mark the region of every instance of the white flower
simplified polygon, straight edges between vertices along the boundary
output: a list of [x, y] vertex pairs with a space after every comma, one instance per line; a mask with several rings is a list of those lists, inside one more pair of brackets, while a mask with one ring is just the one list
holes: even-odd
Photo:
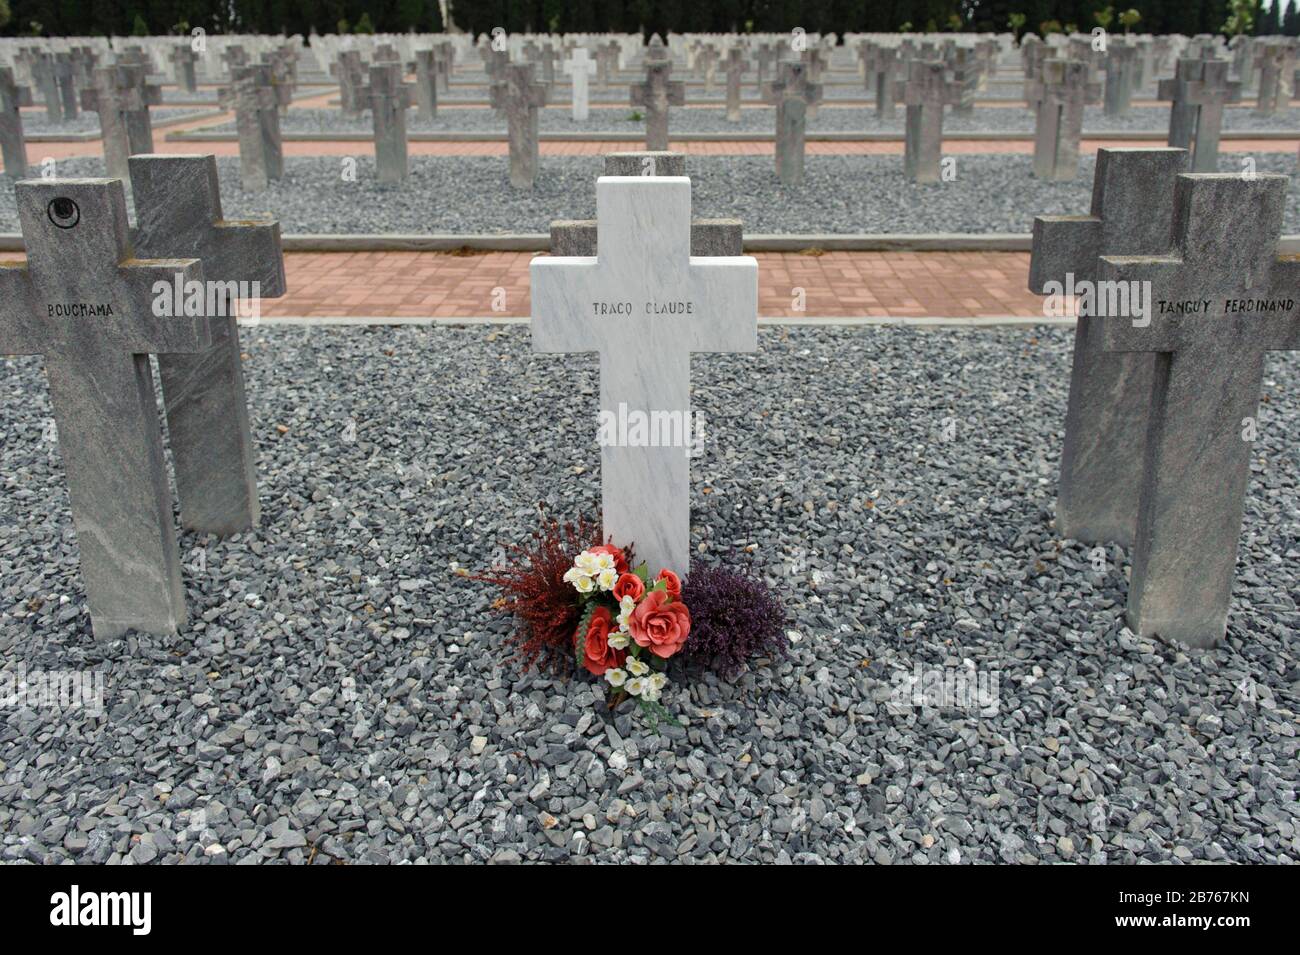
[[622, 687], [628, 678], [628, 675], [626, 671], [620, 668], [612, 668], [605, 671], [605, 679], [614, 687]]
[[612, 571], [616, 569], [616, 564], [613, 556], [606, 552], [602, 552], [593, 555], [595, 559], [598, 570], [603, 571], [608, 570]]
[[633, 676], [640, 677], [646, 675], [650, 670], [649, 665], [635, 657], [630, 657], [627, 661], [626, 665], [628, 670]]
[[609, 569], [604, 569], [599, 572], [598, 580], [601, 590], [611, 590], [618, 578], [617, 572], [611, 568]]
[[665, 673], [661, 672], [656, 672], [648, 679], [656, 692], [661, 691], [669, 681]]
[[583, 573], [589, 576], [593, 576], [600, 572], [598, 557], [599, 556], [588, 551], [584, 551], [575, 558], [574, 566]]
[[636, 677], [626, 681], [623, 688], [628, 693], [633, 696], [640, 696], [648, 686], [647, 682], [642, 678]]
[[610, 633], [607, 639], [607, 643], [610, 648], [617, 650], [625, 649], [630, 645], [630, 637], [625, 633], [620, 632]]
[[647, 680], [640, 695], [641, 699], [647, 702], [657, 702], [660, 697], [660, 690], [654, 687], [653, 683]]
[[620, 602], [620, 613], [618, 614], [617, 621], [620, 630], [625, 632], [629, 630], [629, 625], [630, 617], [636, 606], [636, 602], [631, 596], [624, 596]]
[[578, 578], [585, 576], [578, 568], [574, 567], [565, 572], [562, 579], [566, 582], [576, 586]]
[[590, 593], [594, 588], [594, 584], [591, 578], [585, 575], [579, 575], [574, 582], [575, 588], [581, 593]]

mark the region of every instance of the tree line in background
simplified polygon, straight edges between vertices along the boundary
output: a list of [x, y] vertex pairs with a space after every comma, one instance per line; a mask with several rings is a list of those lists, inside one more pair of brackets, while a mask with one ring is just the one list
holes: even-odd
[[311, 0], [0, 0], [0, 35], [156, 35], [187, 32], [197, 26], [213, 33], [437, 32], [444, 29], [444, 5], [455, 27], [478, 34], [500, 27], [510, 32], [784, 32], [799, 26], [809, 32], [972, 31], [979, 32], [1089, 30], [1096, 26], [1156, 33], [1235, 33], [1300, 35], [1300, 0], [991, 0], [442, 0]]

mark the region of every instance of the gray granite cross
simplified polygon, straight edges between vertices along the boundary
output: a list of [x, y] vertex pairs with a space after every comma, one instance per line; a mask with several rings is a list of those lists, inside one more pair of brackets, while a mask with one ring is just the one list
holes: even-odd
[[1104, 115], [1113, 117], [1126, 115], [1130, 111], [1132, 93], [1135, 85], [1135, 72], [1137, 64], [1137, 46], [1121, 37], [1112, 37], [1107, 48], [1105, 65]]
[[776, 125], [774, 154], [775, 168], [783, 184], [794, 186], [799, 185], [803, 178], [806, 123], [810, 107], [821, 101], [823, 94], [822, 85], [808, 82], [807, 65], [801, 61], [779, 63], [778, 76], [763, 89], [763, 101], [776, 107]]
[[179, 89], [191, 94], [197, 92], [197, 84], [195, 66], [197, 59], [197, 55], [189, 42], [183, 42], [174, 46], [167, 57], [173, 65], [175, 80]]
[[741, 81], [743, 74], [747, 71], [743, 51], [738, 47], [733, 47], [729, 50], [723, 65], [726, 78], [726, 121], [735, 123], [741, 121]]
[[1300, 262], [1276, 258], [1288, 185], [1286, 176], [1183, 175], [1175, 183], [1172, 250], [1161, 256], [1102, 256], [1098, 276], [1103, 282], [1150, 283], [1151, 313], [1144, 323], [1121, 317], [1105, 319], [1101, 345], [1110, 351], [1156, 353], [1155, 375], [1128, 601], [1128, 620], [1136, 632], [1205, 647], [1219, 642], [1225, 633], [1252, 457], [1248, 427], [1256, 420], [1267, 352], [1300, 349]]
[[402, 64], [395, 61], [377, 62], [371, 66], [369, 89], [374, 135], [377, 178], [380, 183], [393, 184], [404, 182], [408, 174], [408, 151], [406, 121], [406, 112], [412, 104], [412, 88], [403, 82]]
[[106, 167], [111, 177], [125, 180], [129, 177], [128, 158], [131, 154], [153, 152], [152, 131], [147, 107], [161, 95], [158, 87], [140, 84], [140, 67], [114, 65], [96, 68], [93, 73], [93, 87], [81, 90], [83, 108], [97, 111]]
[[1220, 137], [1225, 104], [1240, 101], [1240, 82], [1228, 80], [1229, 61], [1216, 59], [1201, 61], [1200, 77], [1186, 82], [1184, 89], [1184, 101], [1195, 110], [1194, 135], [1191, 145], [1192, 157], [1192, 171], [1197, 172], [1217, 172]]
[[1102, 95], [1100, 84], [1092, 79], [1092, 72], [1086, 64], [1072, 60], [1049, 59], [1042, 62], [1038, 78], [1027, 83], [1027, 98], [1036, 113], [1033, 168], [1036, 178], [1066, 182], [1077, 176], [1080, 141], [1086, 105], [1097, 103]]
[[768, 70], [779, 61], [779, 51], [769, 42], [761, 42], [757, 47], [755, 54], [757, 65], [757, 77], [756, 82], [760, 92], [767, 81]]
[[30, 87], [16, 84], [12, 67], [0, 67], [0, 157], [3, 161], [5, 175], [12, 179], [25, 179], [27, 162], [20, 107], [32, 105]]
[[[533, 349], [537, 352], [598, 352], [600, 359], [599, 421], [667, 418], [690, 423], [690, 359], [693, 352], [747, 352], [757, 348], [758, 267], [751, 257], [697, 258], [690, 256], [691, 203], [690, 180], [683, 177], [602, 177], [597, 184], [598, 249], [596, 257], [535, 257], [530, 265]], [[619, 429], [619, 437], [601, 441], [601, 477], [604, 532], [621, 545], [632, 545], [654, 571], [663, 566], [683, 575], [690, 570], [690, 449], [681, 442], [637, 440], [631, 428]]]
[[1260, 77], [1254, 112], [1260, 115], [1272, 115], [1276, 112], [1280, 98], [1282, 74], [1286, 51], [1281, 44], [1266, 42], [1261, 47], [1258, 65], [1260, 73]]
[[509, 174], [511, 186], [521, 189], [531, 189], [537, 174], [539, 149], [538, 124], [538, 109], [547, 103], [547, 94], [544, 86], [534, 82], [532, 64], [512, 64], [506, 68], [504, 81], [491, 87], [491, 103], [493, 107], [506, 113], [508, 126]]
[[429, 122], [435, 119], [437, 114], [438, 65], [436, 52], [432, 49], [419, 49], [414, 51], [415, 61], [415, 95], [418, 120]]
[[1099, 256], [1161, 255], [1170, 249], [1176, 175], [1186, 170], [1188, 158], [1185, 149], [1104, 149], [1098, 149], [1090, 215], [1082, 216], [1041, 216], [1035, 218], [1028, 288], [1038, 294], [1080, 292], [1061, 461], [1055, 524], [1060, 537], [1091, 543], [1113, 542], [1130, 547], [1135, 537], [1155, 360], [1150, 354], [1106, 352], [1100, 342], [1109, 298], [1096, 292]]
[[354, 118], [360, 115], [364, 107], [365, 74], [360, 52], [356, 50], [340, 51], [335, 62], [330, 65], [330, 71], [338, 80], [340, 88], [340, 112], [346, 117]]
[[219, 294], [218, 314], [209, 316], [212, 346], [203, 352], [157, 356], [184, 528], [224, 536], [256, 526], [259, 514], [255, 475], [255, 451], [249, 428], [235, 302], [242, 297], [270, 298], [284, 296], [286, 288], [279, 224], [272, 220], [225, 220], [222, 215], [216, 161], [213, 155], [143, 155], [130, 157], [132, 191], [138, 225], [133, 237], [136, 254], [145, 259], [166, 255], [198, 258], [206, 282]]
[[277, 100], [271, 84], [270, 67], [263, 65], [244, 65], [232, 69], [232, 85], [219, 89], [219, 105], [235, 112], [240, 159], [241, 181], [244, 191], [257, 192], [267, 190], [270, 181], [283, 178], [283, 151]]
[[46, 108], [48, 121], [54, 125], [63, 122], [63, 112], [58, 80], [55, 70], [54, 56], [44, 51], [35, 51], [31, 61], [31, 67], [34, 84], [41, 90], [42, 100]]
[[958, 85], [947, 79], [943, 62], [915, 59], [908, 63], [908, 77], [902, 94], [906, 108], [904, 170], [906, 176], [918, 183], [938, 182], [941, 176], [942, 129], [944, 106], [956, 103], [962, 94]]
[[874, 90], [876, 116], [881, 119], [892, 119], [895, 114], [897, 87], [897, 71], [901, 62], [898, 48], [885, 45], [875, 45], [869, 65], [868, 83]]
[[72, 54], [68, 52], [59, 52], [54, 55], [53, 70], [59, 93], [64, 120], [75, 120], [79, 114], [79, 97], [76, 82], [76, 66]]
[[646, 149], [652, 151], [667, 151], [669, 142], [669, 108], [674, 105], [681, 106], [685, 104], [685, 90], [683, 82], [670, 80], [672, 65], [668, 60], [648, 59], [645, 65], [645, 81], [630, 87], [630, 104], [645, 109], [646, 137]]
[[[686, 157], [683, 153], [638, 151], [604, 154], [603, 176], [686, 176]], [[691, 222], [690, 255], [695, 256], [739, 256], [743, 254], [743, 226], [740, 218], [708, 219], [693, 218]], [[550, 225], [550, 254], [560, 256], [595, 256], [597, 247], [597, 220], [553, 220]]]
[[130, 245], [124, 192], [121, 180], [58, 180], [20, 181], [15, 192], [27, 258], [26, 267], [0, 268], [0, 354], [43, 354], [80, 554], [82, 573], [95, 637], [116, 638], [130, 629], [173, 634], [185, 619], [185, 602], [149, 354], [205, 352], [212, 344], [206, 318], [155, 316], [155, 282], [202, 281], [201, 263], [194, 259], [147, 260], [136, 257]]

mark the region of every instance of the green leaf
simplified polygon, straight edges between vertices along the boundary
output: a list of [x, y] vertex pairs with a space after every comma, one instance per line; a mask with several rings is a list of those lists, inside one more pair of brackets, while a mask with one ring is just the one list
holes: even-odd
[[642, 582], [648, 584], [649, 580], [648, 575], [648, 566], [645, 562], [643, 562], [631, 571], [642, 580]]
[[589, 600], [583, 610], [578, 626], [575, 632], [575, 640], [576, 662], [578, 667], [582, 668], [585, 657], [585, 636], [589, 628], [592, 617], [598, 605], [597, 601]]

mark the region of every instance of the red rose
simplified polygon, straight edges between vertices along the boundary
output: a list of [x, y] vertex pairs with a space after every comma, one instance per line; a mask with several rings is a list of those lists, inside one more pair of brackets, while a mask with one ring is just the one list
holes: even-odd
[[605, 605], [599, 605], [593, 613], [585, 638], [583, 665], [593, 674], [599, 676], [604, 674], [607, 669], [621, 666], [625, 660], [627, 651], [610, 648], [608, 644], [608, 638], [611, 628], [611, 612]]
[[674, 598], [680, 598], [681, 592], [681, 583], [679, 577], [673, 572], [667, 569], [661, 569], [657, 579], [665, 582], [667, 593]]
[[690, 632], [690, 614], [685, 604], [674, 600], [665, 591], [652, 591], [638, 605], [629, 619], [629, 630], [636, 643], [662, 658], [669, 658], [680, 649]]
[[612, 545], [605, 544], [589, 548], [590, 552], [595, 554], [606, 553], [613, 557], [616, 571], [620, 574], [628, 572], [628, 562], [626, 557], [622, 550]]
[[623, 597], [630, 597], [635, 601], [639, 600], [645, 594], [645, 584], [638, 575], [630, 573], [623, 573], [618, 578], [612, 590], [614, 598], [621, 603]]

